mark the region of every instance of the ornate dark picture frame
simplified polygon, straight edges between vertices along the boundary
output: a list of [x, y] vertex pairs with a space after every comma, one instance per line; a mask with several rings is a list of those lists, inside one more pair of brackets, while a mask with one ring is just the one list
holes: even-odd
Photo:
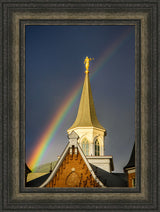
[[[115, 0], [111, 2], [106, 0], [96, 2], [91, 0], [87, 1], [66, 0], [62, 1], [50, 0], [46, 1], [26, 0], [20, 1], [0, 0], [1, 23], [0, 27], [1, 49], [2, 57], [0, 57], [0, 77], [2, 88], [1, 103], [2, 125], [1, 130], [2, 134], [1, 145], [1, 162], [2, 164], [0, 172], [2, 185], [1, 200], [1, 211], [42, 210], [42, 211], [59, 210], [94, 210], [98, 211], [111, 210], [118, 210], [122, 211], [127, 210], [158, 211], [159, 207], [158, 196], [159, 187], [158, 168], [158, 86], [159, 79], [158, 70], [158, 27], [159, 1], [134, 1], [124, 0], [120, 2]], [[136, 87], [135, 92], [136, 99], [135, 104], [135, 129], [136, 157], [136, 188], [95, 188], [91, 189], [61, 188], [52, 189], [42, 188], [26, 188], [24, 185], [25, 174], [24, 170], [25, 158], [25, 41], [25, 24], [52, 24], [59, 25], [84, 24], [88, 25], [121, 24], [135, 25], [136, 33], [136, 59], [135, 63], [136, 71], [135, 83]]]

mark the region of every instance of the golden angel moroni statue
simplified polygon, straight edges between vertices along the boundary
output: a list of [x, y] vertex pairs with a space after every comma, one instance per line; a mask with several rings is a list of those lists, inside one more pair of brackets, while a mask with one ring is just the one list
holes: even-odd
[[88, 73], [89, 71], [89, 62], [92, 60], [94, 60], [94, 58], [88, 58], [88, 57], [87, 55], [84, 61], [85, 66], [86, 70], [85, 72]]

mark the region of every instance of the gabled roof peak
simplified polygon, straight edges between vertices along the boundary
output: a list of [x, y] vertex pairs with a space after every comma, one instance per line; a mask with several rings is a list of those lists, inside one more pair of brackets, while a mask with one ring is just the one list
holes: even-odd
[[[92, 176], [95, 182], [95, 186], [91, 186], [94, 187], [104, 187], [103, 183], [97, 178], [91, 166], [85, 156], [77, 141], [76, 147], [74, 144], [71, 148], [70, 144], [69, 142], [65, 149], [60, 158], [56, 164], [53, 170], [48, 178], [40, 187], [44, 187], [48, 185], [51, 180], [52, 182], [52, 180], [60, 169], [61, 166], [65, 160], [67, 156], [67, 155], [71, 157], [68, 161], [72, 161], [70, 160], [73, 159], [73, 155], [75, 155], [83, 160], [83, 165], [85, 165], [89, 172], [89, 175]], [[70, 170], [73, 172], [75, 172], [75, 167], [74, 167]], [[81, 174], [81, 170], [79, 169], [77, 170], [78, 174], [80, 172]], [[75, 163], [80, 164], [76, 159], [75, 162]], [[65, 166], [63, 166], [62, 169], [63, 171], [65, 168]], [[66, 166], [69, 165], [67, 164], [72, 162], [67, 162], [69, 163], [66, 163]], [[65, 180], [63, 180], [64, 182], [62, 183], [65, 183]], [[84, 186], [80, 186], [78, 187], [82, 187]], [[75, 187], [74, 185], [73, 187]], [[81, 163], [82, 165], [82, 162]]]
[[79, 138], [78, 134], [74, 131], [72, 131], [68, 136], [69, 139], [78, 139]]
[[68, 135], [69, 140], [69, 144], [71, 148], [73, 146], [77, 147], [77, 142], [79, 137], [75, 131], [73, 131]]

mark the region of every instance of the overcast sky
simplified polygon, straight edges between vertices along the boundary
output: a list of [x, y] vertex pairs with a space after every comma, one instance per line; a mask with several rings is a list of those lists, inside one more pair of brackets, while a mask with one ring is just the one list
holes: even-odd
[[[112, 155], [115, 169], [116, 172], [122, 172], [129, 159], [134, 142], [135, 130], [134, 124], [135, 112], [135, 32], [134, 26], [26, 26], [26, 105], [26, 160], [28, 159], [39, 138], [44, 132], [48, 124], [53, 118], [66, 97], [71, 93], [76, 86], [85, 77], [84, 70], [85, 72], [84, 60], [86, 56], [93, 57], [96, 59], [91, 62], [90, 77], [95, 70], [96, 72], [90, 81], [97, 116], [100, 123], [107, 130], [107, 135], [105, 138], [105, 155]], [[68, 142], [66, 130], [72, 125], [75, 120], [77, 114], [80, 97], [76, 102], [63, 121], [54, 139], [49, 146], [40, 164], [57, 160], [57, 156], [61, 154]]]

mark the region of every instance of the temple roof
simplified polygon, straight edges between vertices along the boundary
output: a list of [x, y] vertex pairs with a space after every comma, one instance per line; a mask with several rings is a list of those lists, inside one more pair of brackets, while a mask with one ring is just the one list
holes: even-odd
[[135, 144], [134, 144], [131, 155], [129, 161], [125, 167], [124, 166], [124, 171], [126, 169], [135, 167]]
[[[78, 175], [82, 177], [82, 173], [85, 172], [85, 174], [83, 174], [84, 177], [82, 181], [83, 183], [87, 180], [87, 176], [92, 177], [95, 181], [95, 186], [90, 186], [93, 187], [126, 187], [127, 185], [127, 175], [124, 173], [110, 173], [90, 163], [89, 162], [83, 152], [77, 141], [78, 140], [78, 136], [73, 130], [72, 133], [68, 135], [69, 141], [61, 156], [55, 166], [52, 172], [39, 177], [31, 181], [26, 184], [27, 187], [45, 187], [52, 181], [55, 176], [58, 176], [58, 180], [62, 179], [61, 183], [65, 183], [66, 186], [66, 184], [67, 174], [65, 179], [64, 175], [65, 177], [65, 170], [75, 173], [75, 170]], [[83, 168], [79, 169], [79, 167], [80, 166]], [[79, 166], [75, 165], [79, 163]], [[73, 184], [75, 180], [75, 178], [74, 177]], [[74, 186], [68, 186], [71, 187], [76, 187]], [[54, 187], [52, 183], [51, 182], [52, 186]], [[89, 172], [87, 172], [87, 168]], [[70, 157], [67, 156], [70, 155]], [[61, 171], [60, 169], [61, 166]], [[59, 186], [54, 186], [57, 187]], [[82, 187], [84, 186], [79, 186]]]
[[50, 173], [46, 173], [48, 174], [45, 174], [30, 181], [26, 183], [26, 187], [38, 187], [46, 180], [47, 180], [50, 175]]
[[98, 179], [102, 182], [104, 186], [109, 187], [127, 187], [127, 181], [128, 183], [127, 175], [124, 173], [110, 173], [90, 163], [91, 166], [94, 172]]
[[95, 127], [101, 129], [105, 131], [104, 127], [100, 124], [97, 118], [92, 94], [91, 89], [89, 78], [89, 73], [85, 72], [86, 73], [84, 83], [81, 97], [78, 111], [76, 119], [72, 126], [67, 130], [72, 130], [77, 127]]
[[27, 173], [27, 174], [33, 171], [31, 171], [31, 170], [25, 162], [25, 173]]

